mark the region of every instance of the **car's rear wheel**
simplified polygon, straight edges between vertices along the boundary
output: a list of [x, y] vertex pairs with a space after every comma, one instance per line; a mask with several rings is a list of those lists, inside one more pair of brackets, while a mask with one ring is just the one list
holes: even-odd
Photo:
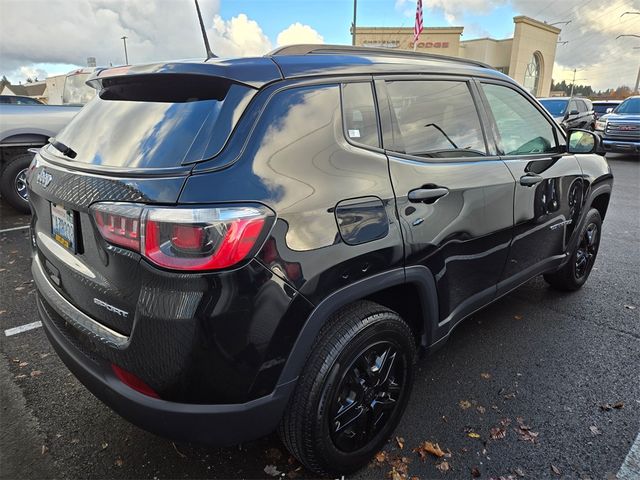
[[1, 171], [0, 176], [0, 191], [4, 200], [17, 210], [23, 213], [30, 213], [28, 198], [26, 180], [26, 175], [33, 156], [31, 153], [24, 153], [11, 158]]
[[595, 262], [600, 242], [602, 223], [600, 212], [596, 209], [591, 209], [588, 213], [583, 226], [580, 232], [578, 243], [569, 261], [559, 270], [553, 273], [544, 275], [545, 280], [553, 287], [562, 290], [569, 291], [573, 291], [582, 287], [588, 278]]
[[386, 441], [397, 425], [404, 411], [412, 386], [416, 348], [412, 331], [397, 313], [373, 302], [363, 301], [350, 306], [333, 317], [322, 330], [318, 342], [309, 357], [287, 408], [279, 429], [279, 434], [287, 448], [307, 468], [319, 475], [340, 475], [350, 473], [364, 466]]

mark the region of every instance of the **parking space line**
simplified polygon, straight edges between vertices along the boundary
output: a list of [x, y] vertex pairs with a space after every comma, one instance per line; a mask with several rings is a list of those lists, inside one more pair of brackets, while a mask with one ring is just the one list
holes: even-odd
[[42, 323], [39, 321], [31, 323], [12, 328], [5, 330], [5, 334], [7, 337], [15, 335], [23, 332], [42, 327]]
[[640, 478], [640, 434], [639, 432], [631, 448], [626, 457], [616, 476], [617, 479], [622, 480], [631, 480]]
[[29, 225], [23, 225], [25, 226], [14, 227], [1, 230], [0, 229], [0, 233], [4, 233], [14, 231], [25, 229], [29, 229]]

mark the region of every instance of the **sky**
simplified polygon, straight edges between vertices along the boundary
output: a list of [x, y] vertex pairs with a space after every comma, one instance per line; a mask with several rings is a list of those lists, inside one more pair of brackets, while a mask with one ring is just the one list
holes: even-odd
[[[0, 73], [15, 83], [65, 73], [86, 63], [87, 56], [96, 57], [98, 65], [124, 64], [124, 52], [121, 37], [126, 35], [130, 63], [202, 57], [204, 50], [193, 2], [189, 0], [0, 0]], [[499, 39], [513, 36], [513, 16], [525, 15], [550, 23], [571, 21], [562, 27], [561, 40], [569, 43], [558, 46], [553, 75], [555, 81], [571, 80], [576, 69], [576, 83], [589, 84], [597, 90], [626, 85], [633, 87], [640, 63], [640, 44], [640, 38], [616, 36], [634, 34], [640, 36], [640, 15], [625, 12], [640, 12], [640, 0], [423, 0], [425, 26], [464, 26], [463, 40], [485, 37]], [[324, 43], [351, 44], [349, 29], [353, 13], [353, 0], [199, 0], [213, 51], [220, 56], [242, 56], [261, 55], [278, 46], [293, 43]], [[415, 0], [358, 0], [357, 26], [414, 26]]]

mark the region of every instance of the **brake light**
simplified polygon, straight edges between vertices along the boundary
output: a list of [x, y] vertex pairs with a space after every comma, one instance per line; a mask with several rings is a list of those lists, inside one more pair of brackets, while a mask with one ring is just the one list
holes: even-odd
[[98, 229], [104, 239], [110, 243], [138, 252], [155, 264], [165, 268], [192, 271], [213, 270], [226, 268], [235, 265], [254, 253], [259, 241], [263, 236], [273, 215], [265, 206], [255, 205], [188, 208], [153, 207], [107, 203], [98, 203], [91, 207]]

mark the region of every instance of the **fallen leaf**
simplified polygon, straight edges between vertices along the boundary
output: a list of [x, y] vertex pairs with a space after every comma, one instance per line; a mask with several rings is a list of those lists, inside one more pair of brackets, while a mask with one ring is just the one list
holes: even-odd
[[34, 377], [39, 376], [43, 374], [43, 372], [38, 370], [35, 370], [30, 373], [31, 378], [32, 377]]
[[478, 433], [472, 431], [467, 433], [467, 436], [471, 438], [478, 439], [481, 437]]
[[383, 463], [383, 462], [387, 461], [387, 454], [385, 451], [381, 451], [375, 454], [375, 460], [379, 463]]
[[491, 374], [489, 373], [484, 372], [480, 374], [481, 378], [485, 379], [489, 379], [491, 378]]
[[4, 314], [5, 312], [6, 314], [6, 310], [0, 310], [0, 315]]
[[273, 477], [280, 476], [282, 472], [280, 472], [276, 466], [270, 464], [265, 466], [263, 470], [266, 474], [271, 476]]
[[17, 287], [13, 290], [18, 291], [24, 290], [24, 287], [20, 286], [21, 287]]
[[391, 468], [393, 469], [389, 471], [387, 475], [391, 480], [404, 480], [406, 479], [406, 475], [404, 475], [394, 468]]
[[120, 458], [116, 458], [115, 463], [114, 461], [115, 466], [120, 467], [122, 467], [124, 465], [124, 461]]
[[471, 476], [474, 478], [479, 478], [481, 475], [481, 473], [477, 467], [473, 467], [471, 470]]
[[413, 450], [414, 452], [418, 453], [422, 460], [426, 459], [427, 453], [434, 455], [439, 458], [444, 456], [445, 454], [437, 443], [432, 443], [426, 441]]
[[25, 374], [18, 374], [20, 375], [16, 375], [15, 378], [18, 379], [26, 378], [28, 376]]
[[597, 426], [596, 426], [593, 425], [589, 427], [590, 430], [593, 435], [601, 435], [602, 433]]
[[49, 450], [47, 446], [46, 445], [42, 445], [41, 452], [42, 455], [46, 454]]
[[450, 467], [447, 461], [442, 461], [441, 463], [437, 464], [436, 463], [436, 468], [442, 472], [445, 473], [448, 471], [449, 471]]
[[555, 465], [551, 464], [550, 466], [553, 473], [558, 476], [562, 475], [562, 471], [557, 467]]
[[396, 436], [395, 439], [397, 444], [400, 449], [403, 449], [405, 441], [403, 437], [400, 437]]
[[72, 438], [71, 441], [72, 444], [76, 444], [79, 443], [79, 439], [77, 438]]
[[103, 442], [101, 445], [101, 446], [103, 450], [107, 448], [108, 447], [108, 443], [107, 442]]
[[628, 305], [626, 304], [625, 303], [624, 308], [631, 310], [635, 310], [636, 308], [636, 307], [632, 305]]
[[513, 471], [515, 474], [521, 477], [525, 477], [525, 473], [523, 469], [519, 467], [516, 467]]
[[624, 403], [622, 402], [618, 402], [614, 404], [611, 406], [615, 409], [620, 409], [624, 407]]
[[20, 362], [19, 365], [20, 368], [24, 367], [30, 364], [27, 362]]
[[486, 412], [486, 408], [482, 406], [478, 406], [477, 409], [477, 410], [480, 414], [484, 414]]
[[471, 402], [470, 402], [466, 400], [460, 400], [459, 403], [460, 408], [461, 408], [464, 410], [468, 409], [472, 406]]
[[520, 315], [515, 315], [514, 318], [516, 320], [521, 320], [523, 317]]
[[412, 480], [419, 480], [421, 479], [417, 476], [413, 476], [409, 479]]
[[506, 430], [503, 428], [497, 427], [495, 427], [490, 429], [490, 437], [495, 440], [500, 439], [502, 439], [506, 437]]
[[510, 392], [512, 393], [508, 393], [504, 395], [503, 396], [503, 397], [505, 400], [514, 399], [516, 396], [515, 392]]
[[524, 425], [520, 425], [516, 431], [520, 434], [520, 439], [524, 441], [529, 441], [532, 443], [536, 443], [539, 435], [539, 433], [531, 431], [529, 427]]

